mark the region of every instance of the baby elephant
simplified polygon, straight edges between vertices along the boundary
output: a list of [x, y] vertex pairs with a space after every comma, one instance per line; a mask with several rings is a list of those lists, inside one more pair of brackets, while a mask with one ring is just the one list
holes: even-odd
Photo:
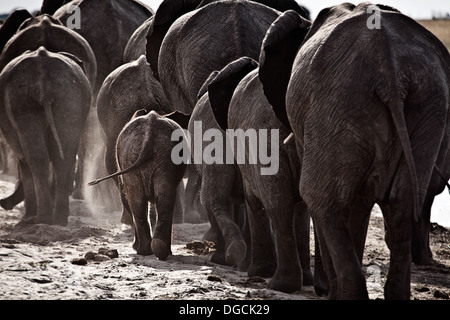
[[[172, 225], [173, 214], [177, 187], [183, 177], [186, 164], [176, 164], [172, 161], [171, 156], [172, 149], [179, 142], [171, 141], [173, 131], [181, 128], [177, 123], [163, 116], [158, 115], [154, 110], [148, 113], [144, 110], [138, 110], [131, 119], [124, 127], [117, 138], [116, 149], [116, 157], [118, 172], [103, 178], [90, 182], [89, 185], [93, 185], [107, 179], [119, 176], [120, 193], [124, 207], [131, 213], [135, 230], [135, 238], [133, 247], [139, 255], [150, 255], [154, 253], [159, 259], [164, 260], [171, 253]], [[157, 218], [156, 225], [153, 231], [153, 240], [150, 232], [148, 202], [156, 206]]]

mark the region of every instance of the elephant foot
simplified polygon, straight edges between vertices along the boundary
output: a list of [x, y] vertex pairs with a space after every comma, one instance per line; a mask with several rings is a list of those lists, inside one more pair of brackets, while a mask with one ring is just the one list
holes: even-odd
[[428, 266], [433, 264], [433, 260], [431, 252], [430, 253], [426, 252], [421, 252], [420, 254], [414, 255], [413, 253], [412, 257], [412, 261], [415, 265], [420, 266]]
[[228, 247], [226, 251], [226, 257], [225, 255], [227, 265], [233, 266], [237, 266], [238, 265], [245, 259], [247, 248], [244, 240], [234, 240]]
[[258, 263], [252, 262], [248, 269], [248, 276], [251, 277], [257, 276], [265, 278], [272, 277], [276, 271], [277, 265], [272, 263]]
[[329, 291], [328, 279], [325, 273], [321, 268], [317, 268], [314, 272], [314, 281], [313, 279], [314, 289], [316, 294], [321, 297], [324, 297], [328, 295], [330, 290]]
[[271, 289], [282, 292], [288, 293], [292, 293], [296, 291], [301, 291], [302, 289], [302, 277], [301, 275], [297, 277], [291, 276], [278, 276], [276, 273], [273, 278], [269, 281], [268, 286]]
[[210, 260], [212, 262], [221, 265], [227, 265], [224, 252], [220, 251], [215, 251]]
[[131, 215], [126, 212], [122, 212], [121, 220], [121, 224], [122, 223], [126, 225], [133, 226], [133, 220], [131, 216]]
[[138, 255], [144, 255], [142, 256], [152, 255], [153, 253], [153, 252], [150, 245], [141, 245], [135, 240], [133, 243], [132, 248], [136, 251]]
[[152, 240], [151, 245], [151, 249], [158, 259], [162, 260], [166, 260], [169, 254], [171, 254], [170, 246], [166, 244], [163, 240], [156, 238]]
[[214, 243], [217, 245], [219, 241], [219, 237], [218, 230], [211, 228], [205, 233], [205, 234], [202, 239], [204, 241], [209, 241]]

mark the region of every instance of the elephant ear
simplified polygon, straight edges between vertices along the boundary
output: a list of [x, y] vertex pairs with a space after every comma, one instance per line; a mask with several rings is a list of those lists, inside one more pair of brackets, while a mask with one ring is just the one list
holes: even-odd
[[264, 92], [276, 115], [283, 125], [290, 130], [291, 130], [286, 111], [285, 100], [287, 88], [290, 78], [293, 63], [298, 50], [306, 35], [311, 25], [310, 21], [303, 18], [294, 11], [290, 10], [280, 15], [269, 28], [263, 41], [262, 47], [259, 60], [259, 77], [262, 84]]
[[220, 127], [225, 131], [228, 127], [227, 121], [229, 104], [235, 89], [239, 83], [247, 74], [258, 66], [257, 62], [250, 58], [246, 57], [242, 57], [232, 62], [223, 68], [211, 82], [208, 87], [208, 92], [210, 104], [215, 118]]
[[212, 72], [211, 73], [200, 89], [197, 96], [197, 99], [199, 99], [208, 91], [208, 87], [211, 82], [212, 82], [219, 72], [219, 71], [216, 70]]
[[43, 0], [39, 15], [40, 14], [46, 14], [53, 15], [61, 6], [70, 1], [64, 0]]
[[163, 115], [163, 117], [170, 119], [176, 122], [181, 128], [186, 129], [188, 128], [189, 121], [190, 119], [190, 115], [186, 115], [180, 112], [176, 111], [173, 112], [166, 115]]
[[158, 58], [161, 45], [164, 38], [167, 32], [174, 21], [183, 15], [197, 8], [201, 1], [202, 0], [164, 0], [160, 5], [154, 16], [153, 22], [148, 31], [146, 39], [146, 51], [147, 61], [148, 61], [156, 79], [159, 80], [158, 69]]
[[294, 0], [251, 0], [254, 2], [260, 3], [277, 10], [283, 12], [290, 10], [294, 10], [295, 11], [304, 18], [310, 20], [310, 14], [309, 10], [304, 7], [300, 5]]
[[23, 9], [17, 9], [10, 14], [4, 22], [0, 29], [0, 54], [6, 44], [9, 40], [17, 31], [22, 23], [26, 20], [33, 17], [27, 10]]

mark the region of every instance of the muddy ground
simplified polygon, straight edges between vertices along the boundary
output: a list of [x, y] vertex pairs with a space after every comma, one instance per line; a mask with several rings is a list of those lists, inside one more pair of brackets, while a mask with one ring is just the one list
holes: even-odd
[[[214, 249], [206, 245], [196, 250], [187, 243], [200, 242], [209, 225], [205, 224], [174, 224], [172, 255], [164, 262], [152, 256], [138, 256], [131, 247], [133, 236], [132, 230], [120, 223], [120, 212], [106, 212], [102, 206], [88, 207], [85, 201], [71, 199], [71, 214], [68, 227], [41, 225], [16, 226], [23, 213], [23, 203], [11, 211], [0, 210], [0, 300], [47, 300], [52, 299], [74, 300], [119, 299], [123, 300], [154, 299], [172, 300], [187, 299], [201, 300], [206, 299], [224, 299], [303, 300], [322, 299], [315, 295], [313, 287], [307, 286], [300, 292], [286, 294], [268, 289], [266, 285], [269, 279], [255, 278], [249, 279], [246, 274], [232, 267], [220, 266], [209, 261]], [[450, 299], [450, 231], [440, 226], [434, 226], [431, 238], [432, 249], [435, 261], [433, 265], [424, 267], [412, 266], [411, 299], [428, 300]], [[383, 222], [378, 208], [374, 208], [369, 229], [364, 260], [370, 299], [383, 299], [383, 287], [388, 270], [389, 252], [385, 244]], [[0, 198], [10, 193], [14, 186], [12, 177], [0, 176]], [[82, 260], [86, 255], [93, 260]], [[311, 238], [312, 252], [314, 243]], [[85, 265], [73, 264], [85, 262]]]

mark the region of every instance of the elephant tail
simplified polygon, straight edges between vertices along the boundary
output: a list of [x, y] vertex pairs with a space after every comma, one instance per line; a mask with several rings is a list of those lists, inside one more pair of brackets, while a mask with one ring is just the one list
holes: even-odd
[[[64, 160], [64, 154], [61, 142], [59, 137], [54, 118], [52, 104], [53, 106], [53, 101], [54, 89], [50, 82], [46, 78], [45, 73], [40, 73], [38, 81], [38, 90], [37, 101], [44, 110], [47, 122], [50, 127], [50, 129], [56, 143], [59, 154], [61, 160]], [[37, 54], [40, 59], [44, 59], [43, 61], [50, 59], [48, 51], [42, 46], [37, 49]], [[41, 67], [44, 68], [44, 66]]]
[[419, 182], [414, 159], [408, 131], [407, 129], [405, 117], [404, 112], [404, 103], [400, 101], [393, 103], [389, 104], [392, 118], [401, 142], [402, 147], [405, 157], [410, 175], [413, 189], [414, 203], [414, 217], [415, 221], [419, 221], [423, 203], [423, 199], [420, 199], [419, 194]]
[[59, 154], [61, 160], [64, 160], [64, 154], [62, 146], [56, 127], [53, 115], [52, 109], [49, 105], [49, 104], [44, 102], [44, 108], [47, 120], [50, 126], [51, 130], [51, 131], [56, 142]]
[[105, 180], [119, 176], [127, 173], [135, 169], [139, 168], [139, 166], [145, 161], [140, 161], [140, 157], [141, 158], [140, 156], [132, 165], [125, 169], [121, 171], [119, 171], [113, 174], [97, 179], [87, 183], [89, 184], [87, 185], [91, 186], [95, 185]]
[[144, 162], [148, 161], [148, 156], [144, 150], [145, 150], [145, 146], [143, 146], [139, 155], [135, 162], [125, 169], [104, 177], [88, 182], [88, 185], [91, 186], [95, 185], [105, 180], [106, 180], [123, 175], [130, 172], [131, 171], [139, 168]]

